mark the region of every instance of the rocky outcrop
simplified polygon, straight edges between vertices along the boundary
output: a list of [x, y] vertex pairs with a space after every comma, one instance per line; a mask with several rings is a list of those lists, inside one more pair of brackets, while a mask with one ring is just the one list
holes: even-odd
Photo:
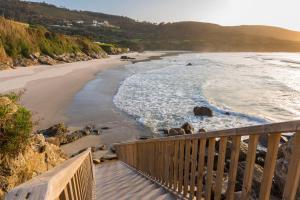
[[194, 129], [193, 125], [187, 122], [185, 123], [181, 126], [182, 130], [183, 128], [185, 132], [185, 134], [193, 134], [194, 133]]
[[133, 60], [137, 58], [133, 58], [128, 56], [121, 56], [120, 59], [123, 60]]
[[54, 144], [58, 146], [70, 143], [75, 141], [85, 136], [92, 135], [99, 135], [101, 134], [101, 130], [97, 129], [93, 126], [87, 126], [81, 130], [77, 130], [72, 132], [69, 130], [68, 129], [64, 123], [59, 123], [61, 124], [57, 124], [45, 130], [42, 130], [38, 132], [46, 136], [46, 141], [50, 143]]
[[[279, 158], [277, 161], [275, 170], [274, 181], [274, 187], [272, 191], [276, 196], [281, 196], [283, 193], [284, 188], [286, 181], [288, 169], [290, 163], [294, 141], [294, 137], [293, 137], [285, 144], [281, 145], [280, 149], [279, 147], [278, 158]], [[300, 185], [298, 188], [297, 199], [300, 199]]]
[[172, 128], [168, 131], [168, 135], [166, 136], [170, 136], [183, 135], [185, 134], [185, 130], [182, 128]]
[[12, 157], [5, 154], [0, 155], [0, 199], [7, 192], [16, 186], [50, 169], [63, 162], [67, 158], [60, 148], [55, 145], [46, 142], [44, 136], [40, 134], [36, 134], [30, 138], [30, 142], [22, 153], [19, 154]]
[[213, 115], [213, 113], [211, 109], [207, 107], [198, 107], [198, 106], [194, 108], [194, 115], [197, 116], [205, 116], [212, 117]]

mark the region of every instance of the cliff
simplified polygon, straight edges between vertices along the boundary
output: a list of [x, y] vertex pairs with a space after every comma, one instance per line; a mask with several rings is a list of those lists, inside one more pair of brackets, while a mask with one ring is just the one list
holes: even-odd
[[16, 66], [26, 66], [38, 64], [47, 64], [52, 65], [57, 63], [72, 62], [93, 59], [97, 59], [107, 57], [106, 52], [97, 44], [85, 37], [69, 36], [48, 31], [47, 29], [41, 26], [34, 26], [24, 23], [17, 22], [0, 17], [0, 69], [12, 68]]

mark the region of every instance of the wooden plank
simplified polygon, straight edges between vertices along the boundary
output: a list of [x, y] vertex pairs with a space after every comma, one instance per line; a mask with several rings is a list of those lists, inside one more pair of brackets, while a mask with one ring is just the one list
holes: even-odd
[[198, 200], [202, 199], [202, 194], [203, 182], [202, 184], [203, 179], [204, 169], [205, 157], [206, 143], [206, 139], [201, 139], [200, 142], [198, 160], [198, 169], [197, 186], [197, 198]]
[[227, 141], [227, 137], [222, 137], [220, 140], [219, 146], [218, 157], [217, 175], [216, 181], [216, 185], [214, 199], [218, 200], [221, 199], [222, 186], [223, 182], [224, 170], [225, 161], [226, 151]]
[[216, 144], [215, 138], [211, 138], [209, 139], [208, 156], [207, 169], [206, 186], [205, 194], [206, 198], [204, 199], [209, 200], [211, 199], [211, 197], [212, 182], [213, 174], [214, 159], [215, 153], [215, 142]]
[[173, 188], [176, 192], [178, 188], [178, 175], [179, 175], [178, 171], [179, 155], [179, 145], [180, 145], [179, 141], [174, 141], [174, 176], [173, 174], [174, 179], [173, 181], [174, 183]]
[[283, 197], [284, 200], [294, 200], [296, 197], [297, 189], [299, 188], [300, 180], [300, 136], [300, 132], [294, 134], [294, 140], [292, 148], [292, 154], [291, 159], [289, 165], [287, 177]]
[[178, 190], [179, 194], [181, 194], [183, 185], [183, 178], [184, 162], [184, 154], [185, 142], [184, 140], [180, 140], [180, 145], [179, 154], [180, 152], [179, 159], [180, 159], [179, 162], [179, 175]]
[[232, 139], [232, 145], [230, 163], [229, 175], [228, 188], [226, 194], [226, 200], [232, 200], [234, 199], [234, 195], [236, 182], [236, 177], [238, 165], [239, 156], [240, 148], [241, 136], [234, 136]]
[[185, 143], [185, 154], [184, 171], [184, 181], [183, 196], [186, 196], [188, 192], [189, 181], [190, 169], [190, 165], [191, 149], [191, 140], [186, 140]]
[[269, 135], [268, 138], [268, 145], [263, 174], [263, 179], [261, 184], [260, 191], [259, 199], [262, 200], [269, 200], [270, 196], [270, 192], [271, 190], [274, 173], [277, 157], [279, 144], [281, 136], [281, 133], [276, 133], [278, 134]]
[[254, 167], [256, 156], [257, 142], [258, 144], [259, 135], [251, 135], [249, 139], [248, 149], [246, 163], [247, 161], [246, 167], [244, 173], [243, 183], [242, 192], [242, 199], [249, 199], [250, 197], [250, 195], [252, 184], [253, 175]]
[[191, 167], [190, 184], [190, 190], [189, 199], [193, 199], [195, 195], [195, 181], [197, 161], [198, 145], [198, 140], [196, 139], [197, 140], [192, 140], [192, 148], [191, 163]]

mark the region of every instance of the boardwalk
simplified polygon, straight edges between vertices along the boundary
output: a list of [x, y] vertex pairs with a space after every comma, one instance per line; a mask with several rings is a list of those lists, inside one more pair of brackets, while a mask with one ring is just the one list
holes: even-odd
[[175, 199], [173, 196], [157, 185], [144, 177], [138, 174], [134, 171], [125, 165], [118, 161], [119, 162], [115, 162], [106, 164], [96, 167], [95, 171], [96, 185], [96, 199], [99, 200], [115, 199], [122, 200], [128, 199], [151, 200], [155, 199], [158, 200], [170, 200]]

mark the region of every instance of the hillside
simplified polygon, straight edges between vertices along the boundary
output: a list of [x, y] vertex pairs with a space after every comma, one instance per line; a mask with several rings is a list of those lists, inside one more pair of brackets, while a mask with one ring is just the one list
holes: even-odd
[[208, 51], [300, 51], [300, 33], [280, 28], [267, 26], [243, 26], [227, 27], [214, 24], [195, 22], [183, 22], [162, 24], [156, 24], [145, 22], [139, 22], [130, 18], [86, 11], [76, 11], [58, 7], [44, 3], [40, 3], [24, 2], [16, 0], [0, 0], [0, 11], [5, 17], [32, 24], [40, 24], [52, 31], [70, 35], [82, 35], [92, 37], [95, 41], [118, 44], [124, 47], [128, 47], [134, 50], [185, 50]]
[[84, 37], [80, 37], [68, 36], [51, 32], [41, 26], [30, 25], [25, 23], [21, 23], [0, 17], [0, 69], [10, 68], [19, 65], [23, 66], [34, 65], [39, 63], [44, 64], [52, 64], [64, 62], [72, 62], [82, 60], [88, 60], [94, 58], [101, 58], [107, 56], [104, 50], [99, 45]]

